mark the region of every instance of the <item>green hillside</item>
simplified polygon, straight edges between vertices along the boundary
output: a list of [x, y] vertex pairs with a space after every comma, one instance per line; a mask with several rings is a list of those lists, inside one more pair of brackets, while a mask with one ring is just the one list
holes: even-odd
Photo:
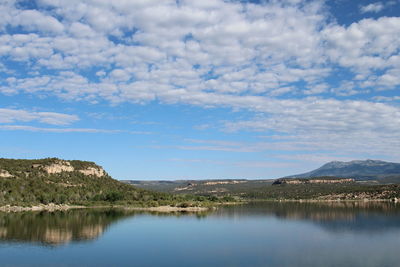
[[5, 205], [26, 205], [54, 203], [59, 204], [79, 204], [84, 205], [97, 204], [128, 204], [140, 206], [181, 205], [190, 205], [186, 202], [194, 203], [192, 202], [206, 202], [210, 199], [206, 197], [185, 196], [176, 196], [171, 194], [165, 193], [154, 192], [122, 183], [112, 178], [99, 166], [92, 162], [72, 160], [68, 161], [55, 158], [50, 158], [35, 160], [6, 159], [0, 158], [0, 206]]
[[126, 183], [145, 189], [176, 194], [191, 194], [201, 196], [215, 197], [233, 200], [244, 200], [248, 201], [257, 200], [298, 200], [302, 199], [315, 200], [335, 200], [339, 199], [343, 200], [386, 199], [400, 199], [400, 184], [380, 184], [374, 181], [357, 181], [354, 179], [325, 176], [324, 177], [300, 178], [291, 179], [287, 178], [272, 180], [199, 180], [167, 181], [123, 181]]

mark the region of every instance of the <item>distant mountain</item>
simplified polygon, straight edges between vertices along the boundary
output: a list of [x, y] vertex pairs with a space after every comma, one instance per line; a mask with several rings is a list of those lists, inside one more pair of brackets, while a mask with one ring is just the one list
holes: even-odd
[[357, 180], [377, 180], [385, 182], [400, 182], [400, 163], [396, 163], [388, 162], [377, 160], [369, 160], [356, 160], [348, 162], [334, 161], [328, 163], [315, 170], [306, 173], [288, 176], [284, 178], [305, 178], [325, 176], [331, 176], [347, 178], [353, 178]]

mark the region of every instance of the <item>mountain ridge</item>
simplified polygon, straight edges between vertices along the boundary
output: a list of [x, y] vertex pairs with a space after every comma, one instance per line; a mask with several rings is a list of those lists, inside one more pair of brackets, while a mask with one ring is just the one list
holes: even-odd
[[355, 160], [346, 162], [344, 161], [333, 161], [329, 162], [314, 170], [305, 173], [287, 176], [283, 178], [307, 178], [323, 176], [332, 176], [346, 178], [353, 178], [357, 180], [383, 180], [398, 177], [400, 182], [400, 163], [381, 161], [383, 160], [376, 160], [368, 159], [366, 160]]

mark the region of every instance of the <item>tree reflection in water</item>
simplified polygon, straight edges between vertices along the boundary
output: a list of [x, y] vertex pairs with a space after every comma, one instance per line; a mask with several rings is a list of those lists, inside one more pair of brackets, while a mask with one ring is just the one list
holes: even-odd
[[78, 209], [74, 210], [49, 212], [45, 211], [39, 212], [24, 212], [8, 213], [0, 212], [0, 241], [13, 242], [34, 243], [38, 243], [42, 245], [56, 246], [72, 242], [81, 242], [93, 240], [102, 235], [108, 227], [120, 220], [144, 213], [160, 216], [175, 216], [177, 217], [189, 215], [193, 215], [200, 219], [205, 217], [207, 213], [198, 213], [194, 214], [181, 212], [165, 213], [138, 211], [123, 209], [111, 209]]
[[393, 229], [400, 229], [400, 204], [386, 201], [346, 201], [316, 202], [274, 202], [264, 202], [250, 203], [246, 205], [227, 207], [216, 212], [213, 216], [233, 217], [237, 218], [250, 216], [265, 217], [275, 217], [282, 220], [302, 221], [318, 225], [329, 231], [342, 232], [347, 231], [373, 233], [377, 233]]
[[0, 242], [34, 243], [43, 245], [54, 246], [65, 244], [71, 242], [83, 242], [93, 240], [99, 237], [113, 224], [123, 219], [142, 214], [149, 216], [172, 216], [176, 217], [187, 216], [192, 216], [198, 219], [241, 218], [253, 217], [266, 218], [274, 217], [281, 220], [298, 221], [315, 224], [329, 231], [341, 232], [378, 233], [392, 229], [400, 229], [400, 204], [388, 202], [324, 202], [310, 203], [288, 202], [261, 202], [222, 207], [214, 211], [199, 213], [164, 213], [137, 211], [122, 209], [85, 209], [50, 212], [0, 213]]
[[95, 239], [101, 235], [107, 228], [110, 224], [133, 214], [122, 210], [111, 210], [113, 209], [103, 210], [82, 209], [76, 210], [49, 212], [34, 212], [12, 213], [0, 213], [0, 240], [20, 242], [31, 242], [49, 245], [58, 245], [74, 241], [86, 241]]

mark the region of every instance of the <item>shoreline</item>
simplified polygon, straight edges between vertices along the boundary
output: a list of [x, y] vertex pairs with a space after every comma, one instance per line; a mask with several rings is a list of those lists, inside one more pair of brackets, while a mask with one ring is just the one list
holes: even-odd
[[241, 205], [250, 203], [261, 202], [286, 202], [311, 203], [354, 202], [383, 202], [400, 203], [399, 199], [325, 199], [256, 199], [254, 200], [250, 200], [234, 202], [219, 203], [214, 206], [204, 207], [184, 207], [166, 206], [168, 205], [153, 207], [138, 207], [126, 205], [110, 205], [88, 206], [77, 205], [59, 204], [49, 203], [51, 204], [40, 204], [32, 206], [12, 206], [10, 205], [0, 206], [0, 212], [16, 212], [39, 211], [46, 211], [50, 212], [57, 211], [64, 211], [74, 209], [94, 209], [109, 208], [122, 209], [136, 211], [165, 212], [163, 213], [174, 212], [201, 212], [214, 210], [221, 206]]
[[85, 206], [73, 205], [59, 204], [61, 205], [51, 203], [49, 204], [41, 204], [28, 207], [20, 206], [13, 206], [9, 205], [1, 206], [0, 208], [0, 212], [15, 212], [36, 211], [50, 211], [48, 212], [57, 211], [63, 211], [73, 209], [79, 209], [88, 208]]
[[215, 209], [215, 207], [182, 207], [164, 206], [160, 206], [156, 207], [122, 207], [123, 209], [128, 210], [146, 211], [157, 212], [167, 212], [165, 213], [172, 212], [202, 212], [207, 211], [213, 209]]
[[51, 203], [49, 204], [41, 204], [29, 207], [5, 205], [6, 206], [0, 206], [0, 212], [4, 212], [8, 213], [13, 212], [41, 211], [46, 211], [50, 212], [57, 211], [64, 211], [74, 209], [91, 209], [112, 208], [129, 210], [136, 211], [167, 212], [202, 212], [206, 211], [217, 208], [213, 207], [177, 207], [169, 206], [147, 207], [124, 206], [114, 205], [90, 206], [69, 205], [63, 204], [59, 204], [61, 205]]
[[247, 201], [248, 203], [255, 202], [294, 202], [305, 203], [326, 202], [326, 203], [333, 202], [385, 202], [400, 203], [400, 199], [350, 199], [257, 199], [253, 200], [249, 200]]

